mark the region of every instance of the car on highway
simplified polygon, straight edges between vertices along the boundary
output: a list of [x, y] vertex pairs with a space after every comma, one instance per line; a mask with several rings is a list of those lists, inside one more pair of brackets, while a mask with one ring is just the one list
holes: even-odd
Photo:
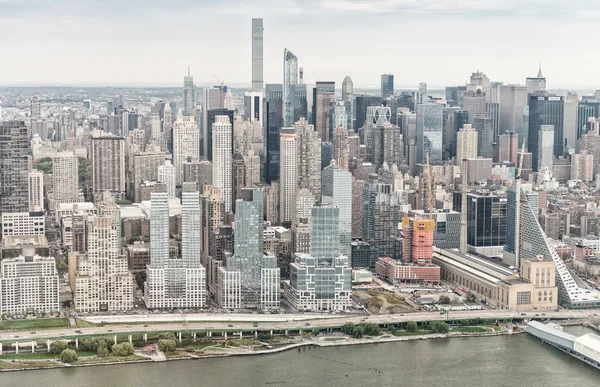
[[234, 326], [230, 324], [230, 325], [227, 326], [231, 328]]

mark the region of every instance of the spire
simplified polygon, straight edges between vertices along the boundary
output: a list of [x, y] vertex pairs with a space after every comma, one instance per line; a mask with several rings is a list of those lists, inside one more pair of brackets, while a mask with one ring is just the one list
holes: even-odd
[[188, 76], [190, 76], [190, 68], [188, 65]]
[[541, 65], [541, 59], [540, 61], [538, 75], [537, 77], [539, 78], [543, 78], [542, 70]]

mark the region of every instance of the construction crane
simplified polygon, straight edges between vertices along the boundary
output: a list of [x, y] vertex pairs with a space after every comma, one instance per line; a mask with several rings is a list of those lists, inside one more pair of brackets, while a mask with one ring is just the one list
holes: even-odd
[[219, 79], [218, 77], [211, 73], [211, 75], [220, 83], [220, 87], [222, 91], [224, 86], [224, 81]]
[[428, 206], [429, 212], [429, 217], [433, 219], [434, 199], [433, 201], [432, 186], [432, 178], [429, 157], [429, 153], [426, 154], [426, 159], [425, 174], [427, 183], [426, 200]]

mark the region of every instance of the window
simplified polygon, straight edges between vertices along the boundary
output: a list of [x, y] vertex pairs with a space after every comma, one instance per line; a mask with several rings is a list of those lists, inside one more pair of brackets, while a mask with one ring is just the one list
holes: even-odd
[[517, 292], [517, 305], [524, 305], [531, 304], [531, 292]]

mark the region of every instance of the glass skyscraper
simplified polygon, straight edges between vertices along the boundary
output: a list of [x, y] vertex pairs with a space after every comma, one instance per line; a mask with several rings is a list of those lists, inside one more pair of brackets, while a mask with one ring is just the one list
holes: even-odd
[[533, 93], [529, 97], [528, 151], [532, 153], [533, 163], [533, 169], [537, 171], [538, 149], [539, 149], [538, 138], [538, 133], [543, 125], [554, 125], [554, 157], [562, 156], [564, 151], [564, 97], [545, 93]]
[[433, 104], [419, 104], [417, 107], [417, 136], [416, 163], [425, 163], [426, 155], [429, 153], [430, 165], [442, 165], [443, 131], [443, 105]]

